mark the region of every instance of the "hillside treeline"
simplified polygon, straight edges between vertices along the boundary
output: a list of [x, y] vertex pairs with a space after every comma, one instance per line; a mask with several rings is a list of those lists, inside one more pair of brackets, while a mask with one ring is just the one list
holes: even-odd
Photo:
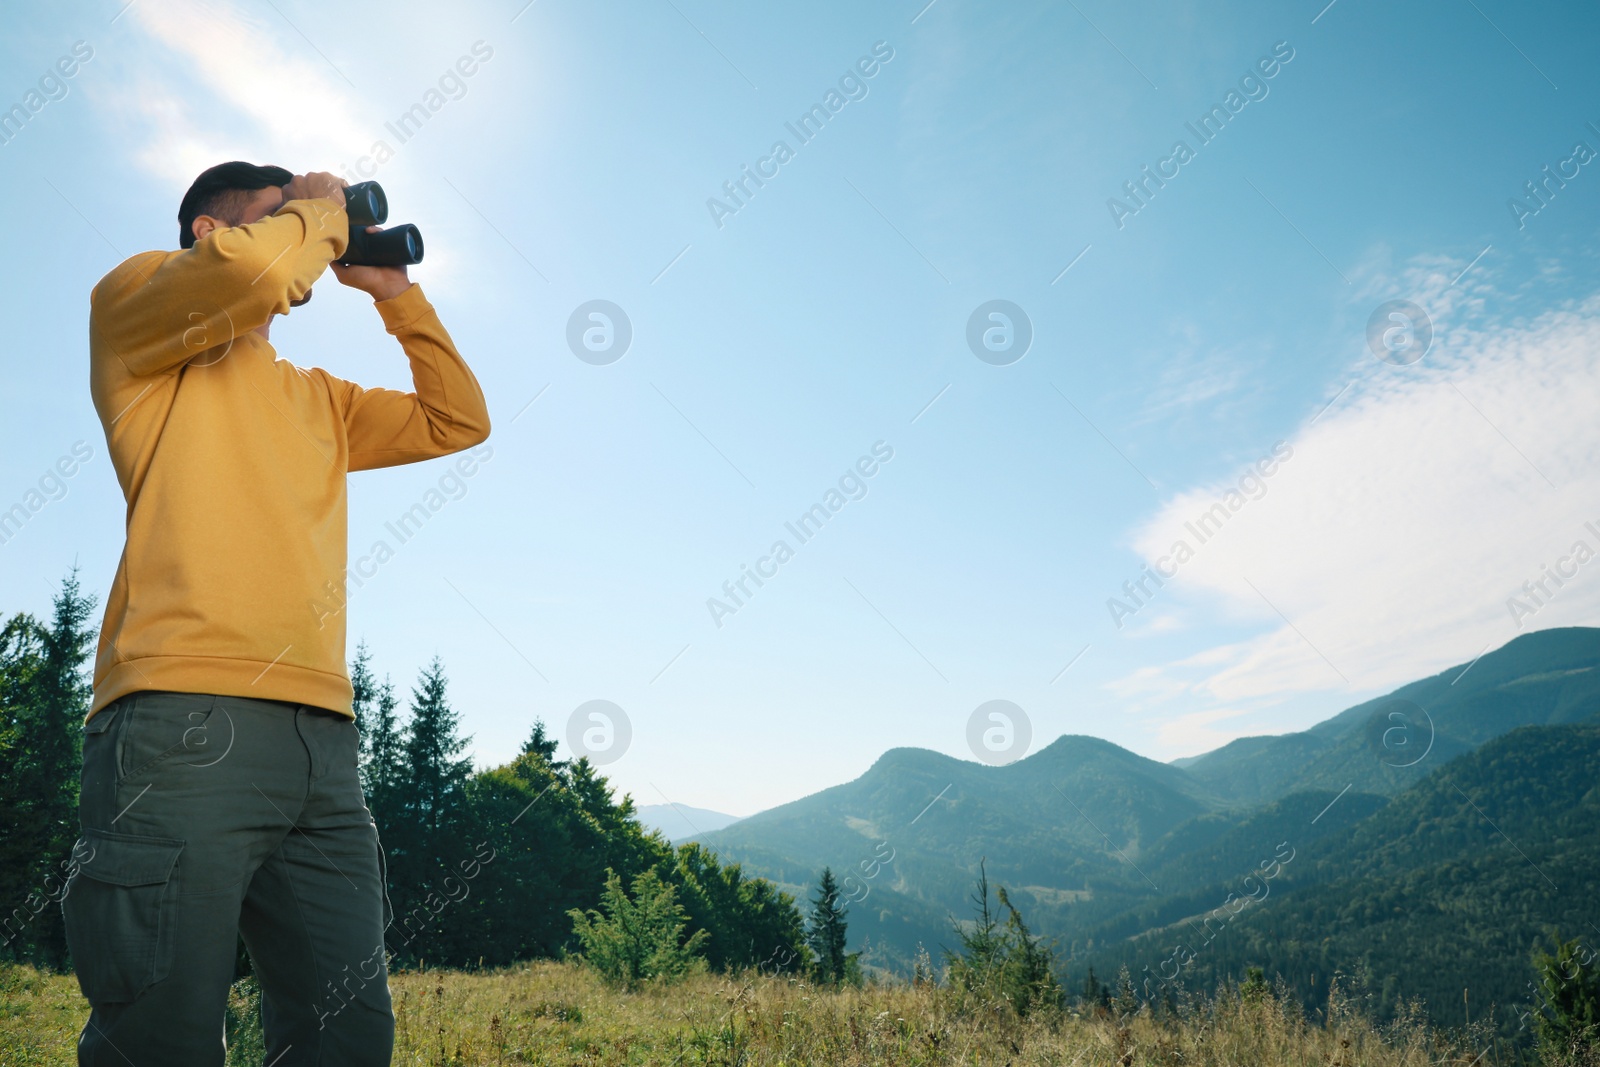
[[[560, 761], [542, 723], [533, 721], [519, 755], [502, 766], [477, 771], [463, 754], [468, 743], [449, 699], [445, 668], [437, 659], [421, 671], [404, 704], [392, 681], [377, 678], [364, 645], [352, 664], [364, 789], [386, 853], [389, 900], [395, 913], [385, 941], [393, 964], [474, 967], [556, 957], [575, 947], [573, 913], [600, 907], [609, 872], [627, 886], [650, 871], [671, 888], [700, 954], [714, 970], [753, 966], [783, 971], [808, 961], [804, 924], [794, 899], [693, 843], [677, 847], [638, 823], [631, 798], [618, 796], [589, 760]], [[84, 594], [74, 573], [62, 583], [47, 621], [19, 612], [0, 628], [0, 808], [8, 821], [0, 840], [0, 956], [58, 970], [71, 967], [59, 910], [78, 833], [77, 798], [84, 716], [92, 699], [88, 673], [94, 646], [94, 599]]]

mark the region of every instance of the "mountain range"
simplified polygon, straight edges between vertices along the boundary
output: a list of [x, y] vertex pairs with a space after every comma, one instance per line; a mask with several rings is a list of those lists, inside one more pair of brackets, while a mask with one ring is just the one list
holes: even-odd
[[638, 821], [646, 828], [658, 831], [670, 841], [679, 842], [720, 829], [739, 821], [739, 817], [711, 810], [687, 805], [667, 803], [635, 806], [634, 813]]
[[[706, 846], [801, 898], [812, 893], [823, 866], [832, 867], [848, 900], [851, 945], [867, 967], [906, 972], [920, 945], [934, 955], [953, 942], [952, 919], [966, 918], [979, 868], [1008, 890], [1035, 931], [1054, 941], [1069, 979], [1093, 966], [1104, 978], [1126, 965], [1132, 975], [1182, 971], [1182, 981], [1210, 981], [1248, 965], [1272, 965], [1309, 1000], [1338, 972], [1362, 977], [1388, 1012], [1414, 992], [1439, 996], [1439, 981], [1473, 984], [1504, 1008], [1531, 974], [1530, 951], [1554, 932], [1600, 940], [1575, 910], [1600, 891], [1596, 777], [1600, 760], [1600, 628], [1573, 627], [1526, 633], [1493, 651], [1355, 706], [1303, 732], [1239, 739], [1201, 756], [1161, 764], [1095, 737], [1068, 735], [1010, 765], [992, 767], [910, 747], [887, 751], [859, 778], [697, 836]], [[1179, 966], [1172, 947], [1201, 927], [1212, 936]], [[1253, 897], [1218, 933], [1216, 910], [1231, 894]], [[1442, 936], [1446, 914], [1488, 925]], [[1413, 951], [1425, 928], [1437, 935], [1426, 951]]]

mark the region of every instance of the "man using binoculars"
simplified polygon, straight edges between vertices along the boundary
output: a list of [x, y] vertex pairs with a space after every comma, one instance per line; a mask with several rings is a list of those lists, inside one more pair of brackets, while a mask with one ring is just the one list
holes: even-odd
[[[389, 1063], [394, 1034], [382, 943], [390, 919], [382, 851], [360, 787], [343, 615], [322, 608], [330, 583], [342, 593], [346, 573], [347, 473], [440, 457], [485, 441], [490, 425], [482, 390], [405, 266], [346, 265], [353, 215], [342, 179], [234, 162], [201, 173], [179, 206], [180, 250], [137, 254], [104, 276], [90, 296], [91, 392], [126, 501], [126, 545], [106, 605], [85, 732], [77, 868], [62, 903], [74, 965], [92, 1012], [79, 1043], [79, 1064], [221, 1066], [226, 1003], [241, 934], [261, 985], [267, 1060], [277, 1066]], [[303, 304], [330, 264], [339, 283], [367, 293], [410, 363], [414, 392], [369, 388], [279, 358], [269, 339], [271, 319]]]

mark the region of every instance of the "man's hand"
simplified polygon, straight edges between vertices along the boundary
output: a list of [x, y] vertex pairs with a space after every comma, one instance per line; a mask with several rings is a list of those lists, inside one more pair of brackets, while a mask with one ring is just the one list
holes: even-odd
[[342, 208], [345, 203], [344, 189], [348, 184], [345, 180], [327, 172], [312, 172], [294, 176], [290, 182], [283, 187], [285, 202], [301, 199], [327, 198], [336, 201]]
[[[386, 267], [355, 265], [349, 266], [333, 263], [331, 267], [340, 283], [367, 293], [376, 301], [386, 300], [398, 295], [411, 286], [405, 266]], [[365, 230], [369, 233], [381, 232], [382, 226], [368, 226]]]

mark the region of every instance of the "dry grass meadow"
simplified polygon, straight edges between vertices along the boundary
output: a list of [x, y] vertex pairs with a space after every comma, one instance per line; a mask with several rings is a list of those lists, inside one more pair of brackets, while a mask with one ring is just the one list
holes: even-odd
[[[1423, 1065], [1515, 1063], [1517, 1058], [1482, 1033], [1442, 1035], [1417, 1020], [1381, 1028], [1368, 1023], [1353, 1000], [1333, 1004], [1329, 1022], [1308, 1020], [1298, 1009], [1270, 995], [1249, 1001], [1228, 994], [1198, 1003], [1175, 1017], [1136, 1016], [1122, 1023], [1107, 1013], [1052, 1012], [1024, 1019], [959, 1003], [936, 985], [870, 984], [857, 988], [825, 989], [787, 978], [750, 974], [741, 979], [702, 974], [675, 985], [627, 993], [611, 989], [576, 962], [539, 962], [493, 972], [416, 971], [391, 978], [397, 1017], [396, 1065], [741, 1065], [745, 1067], [884, 1065], [1072, 1065], [1076, 1067], [1317, 1065], [1321, 1067], [1419, 1067]], [[73, 977], [10, 966], [0, 970], [0, 1064], [10, 1067], [69, 1065], [86, 1010]], [[249, 982], [235, 987], [236, 1027], [228, 1064], [262, 1064]]]

